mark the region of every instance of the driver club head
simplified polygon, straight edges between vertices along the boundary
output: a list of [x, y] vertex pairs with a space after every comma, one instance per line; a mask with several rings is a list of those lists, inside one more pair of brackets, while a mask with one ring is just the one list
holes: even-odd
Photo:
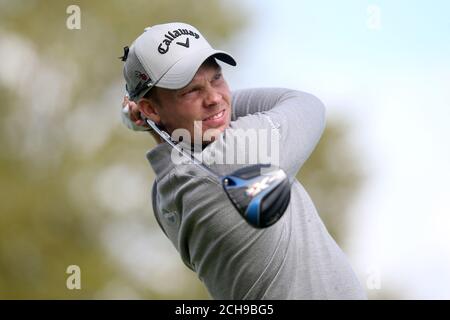
[[281, 218], [290, 202], [291, 185], [285, 172], [281, 169], [275, 167], [271, 167], [270, 164], [256, 164], [238, 170], [221, 178], [224, 190], [236, 209], [249, 224], [257, 228], [265, 228], [270, 226], [276, 222]]

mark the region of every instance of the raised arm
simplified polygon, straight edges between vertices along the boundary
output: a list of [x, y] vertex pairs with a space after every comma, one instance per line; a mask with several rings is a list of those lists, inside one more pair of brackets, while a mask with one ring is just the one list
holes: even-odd
[[[235, 109], [235, 120], [231, 124], [231, 128], [226, 134], [236, 135], [236, 139], [243, 135], [241, 129], [247, 130], [272, 129], [278, 135], [279, 149], [272, 152], [271, 159], [278, 159], [279, 166], [286, 171], [289, 177], [293, 179], [301, 167], [311, 154], [320, 139], [325, 127], [325, 108], [322, 102], [311, 94], [295, 90], [275, 88], [263, 88], [238, 91], [232, 96]], [[247, 144], [238, 151], [238, 153], [251, 155], [252, 151]], [[278, 151], [278, 157], [272, 153]], [[250, 146], [255, 145], [259, 142], [253, 142]]]
[[277, 106], [266, 113], [275, 126], [279, 126], [280, 136], [280, 165], [292, 179], [297, 173], [312, 153], [320, 139], [325, 128], [326, 120], [326, 110], [324, 104], [316, 97], [308, 93], [291, 90], [285, 92], [277, 104]]
[[269, 111], [277, 106], [284, 100], [289, 97], [289, 93], [297, 91], [283, 88], [250, 88], [234, 91], [232, 93], [232, 108], [233, 106], [232, 120], [236, 120], [237, 118], [256, 113]]

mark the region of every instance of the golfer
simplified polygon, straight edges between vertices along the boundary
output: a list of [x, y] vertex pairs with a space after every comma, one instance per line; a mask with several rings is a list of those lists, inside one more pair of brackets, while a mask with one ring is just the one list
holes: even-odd
[[[182, 23], [167, 23], [147, 28], [124, 52], [124, 74], [129, 100], [125, 99], [123, 106], [124, 122], [133, 130], [149, 130], [141, 116], [150, 119], [173, 137], [184, 131], [182, 146], [198, 153], [207, 165], [221, 176], [249, 164], [236, 161], [215, 161], [231, 151], [229, 141], [250, 130], [266, 130], [275, 135], [278, 148], [269, 148], [272, 153], [278, 152], [277, 162], [292, 182], [290, 202], [283, 217], [270, 227], [262, 229], [253, 228], [240, 216], [227, 197], [218, 181], [188, 161], [175, 161], [173, 148], [151, 132], [159, 144], [147, 153], [147, 158], [156, 175], [152, 190], [152, 203], [155, 216], [161, 228], [178, 251], [184, 264], [196, 273], [214, 299], [366, 299], [365, 294], [346, 257], [324, 226], [309, 195], [295, 177], [297, 173], [314, 149], [322, 134], [325, 124], [325, 110], [323, 104], [312, 95], [288, 89], [272, 88], [242, 90], [231, 93], [218, 62], [236, 66], [235, 59], [226, 52], [213, 49], [200, 32], [193, 26]], [[234, 152], [246, 159], [252, 158], [252, 146], [262, 141], [249, 141], [252, 143], [234, 145]], [[262, 156], [257, 154], [256, 161], [262, 160]]]

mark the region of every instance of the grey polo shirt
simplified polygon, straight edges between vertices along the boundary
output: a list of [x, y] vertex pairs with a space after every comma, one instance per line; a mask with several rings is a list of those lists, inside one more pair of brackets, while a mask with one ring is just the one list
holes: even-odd
[[[325, 109], [321, 101], [312, 95], [298, 91], [275, 88], [262, 88], [234, 91], [232, 103], [233, 110], [231, 126], [213, 142], [202, 150], [201, 154], [205, 162], [220, 158], [227, 146], [227, 142], [247, 129], [267, 129], [276, 134], [280, 148], [279, 164], [292, 181], [291, 201], [284, 215], [277, 223], [266, 229], [256, 229], [247, 224], [231, 204], [218, 181], [186, 160], [176, 166], [171, 160], [172, 149], [164, 142], [147, 153], [147, 157], [156, 175], [152, 193], [153, 210], [162, 229], [178, 251], [184, 264], [196, 273], [214, 299], [365, 299], [366, 295], [355, 275], [345, 255], [332, 238], [323, 224], [309, 195], [295, 176], [314, 149], [321, 136], [325, 126]], [[222, 176], [246, 165], [213, 163], [209, 166]], [[249, 154], [249, 145], [259, 142], [253, 140], [250, 144], [235, 146], [237, 154]]]

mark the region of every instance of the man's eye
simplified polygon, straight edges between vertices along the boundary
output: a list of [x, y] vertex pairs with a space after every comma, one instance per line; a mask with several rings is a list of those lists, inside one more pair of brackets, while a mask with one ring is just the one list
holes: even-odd
[[220, 73], [219, 73], [215, 75], [214, 80], [218, 80], [222, 78], [222, 74]]
[[185, 92], [183, 95], [186, 95], [194, 92], [198, 90], [196, 88], [192, 88], [194, 89], [191, 89]]

